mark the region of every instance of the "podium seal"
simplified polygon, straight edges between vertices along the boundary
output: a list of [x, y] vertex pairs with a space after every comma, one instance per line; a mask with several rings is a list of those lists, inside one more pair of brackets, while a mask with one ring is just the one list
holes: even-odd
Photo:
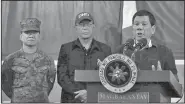
[[110, 91], [116, 93], [123, 93], [127, 91], [133, 87], [136, 82], [137, 78], [137, 68], [134, 61], [129, 58], [128, 56], [121, 54], [114, 54], [107, 56], [102, 62], [100, 61], [98, 62], [99, 68], [99, 74], [100, 80], [104, 87]]

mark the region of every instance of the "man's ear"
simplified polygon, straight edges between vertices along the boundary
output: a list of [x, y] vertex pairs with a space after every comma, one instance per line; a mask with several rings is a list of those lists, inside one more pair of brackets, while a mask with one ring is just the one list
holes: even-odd
[[77, 28], [76, 24], [73, 26], [76, 31], [77, 29]]
[[43, 36], [41, 36], [40, 31], [38, 37], [40, 42], [41, 39], [42, 41]]
[[20, 35], [20, 39], [22, 42], [22, 32]]
[[93, 24], [93, 28], [95, 28], [95, 24]]
[[153, 25], [151, 29], [152, 34], [154, 34], [156, 30], [156, 25]]

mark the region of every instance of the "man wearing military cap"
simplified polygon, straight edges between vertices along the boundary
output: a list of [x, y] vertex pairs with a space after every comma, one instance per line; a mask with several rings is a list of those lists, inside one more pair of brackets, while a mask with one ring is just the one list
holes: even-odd
[[79, 37], [75, 40], [71, 42], [63, 44], [61, 46], [58, 58], [57, 71], [57, 76], [59, 85], [62, 87], [61, 102], [64, 103], [75, 103], [86, 102], [87, 98], [86, 83], [74, 82], [74, 71], [77, 70], [98, 70], [97, 61], [98, 59], [102, 60], [106, 57], [111, 54], [111, 48], [107, 45], [98, 41], [93, 38], [93, 29], [95, 26], [93, 16], [86, 12], [81, 12], [83, 13], [80, 13], [76, 16], [75, 27], [77, 34], [75, 34]]
[[48, 96], [53, 87], [54, 82], [55, 80], [56, 70], [54, 66], [54, 60], [43, 52], [43, 51], [38, 48], [38, 44], [40, 40], [41, 36], [40, 35], [40, 26], [41, 22], [38, 19], [34, 18], [26, 18], [20, 23], [21, 27], [21, 32], [20, 39], [22, 42], [22, 48], [19, 50], [7, 56], [4, 61], [2, 67], [2, 89], [5, 93], [11, 100], [11, 102], [16, 103], [45, 103], [49, 102]]

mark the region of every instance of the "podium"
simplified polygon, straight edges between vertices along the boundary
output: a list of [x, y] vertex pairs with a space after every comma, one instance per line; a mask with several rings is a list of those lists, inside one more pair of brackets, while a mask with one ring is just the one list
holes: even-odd
[[131, 89], [124, 93], [115, 93], [108, 90], [101, 84], [99, 76], [99, 70], [75, 70], [75, 74], [74, 79], [77, 82], [83, 82], [87, 84], [87, 103], [137, 103], [155, 103], [166, 102], [170, 103], [171, 101], [171, 97], [182, 97], [182, 87], [179, 83], [174, 76], [171, 71], [167, 70], [161, 71], [141, 70], [138, 71], [138, 75], [137, 80], [135, 84]]

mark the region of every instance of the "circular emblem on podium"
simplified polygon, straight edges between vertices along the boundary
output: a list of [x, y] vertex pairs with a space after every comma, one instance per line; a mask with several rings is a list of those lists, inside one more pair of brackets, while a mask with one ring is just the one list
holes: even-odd
[[136, 82], [137, 78], [137, 68], [134, 61], [129, 58], [128, 56], [121, 54], [114, 54], [107, 56], [101, 63], [99, 66], [99, 74], [100, 80], [104, 87], [110, 91], [112, 92], [119, 93], [123, 93], [127, 91], [133, 87]]

